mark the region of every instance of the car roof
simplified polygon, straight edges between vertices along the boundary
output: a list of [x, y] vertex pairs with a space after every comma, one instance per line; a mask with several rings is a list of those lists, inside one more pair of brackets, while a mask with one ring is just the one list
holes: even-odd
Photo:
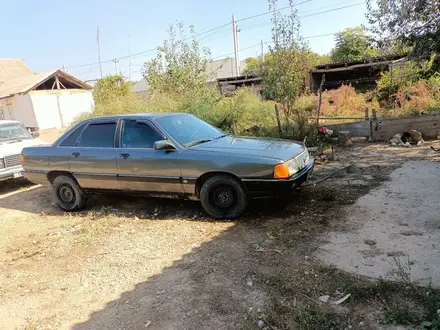
[[109, 116], [98, 117], [87, 119], [91, 121], [96, 120], [112, 120], [128, 118], [139, 119], [143, 118], [154, 119], [171, 116], [174, 115], [189, 115], [185, 113], [137, 113], [135, 114], [125, 114], [121, 115]]

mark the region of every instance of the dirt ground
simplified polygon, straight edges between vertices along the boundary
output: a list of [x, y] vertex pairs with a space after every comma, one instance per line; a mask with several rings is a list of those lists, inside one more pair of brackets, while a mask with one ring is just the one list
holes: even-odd
[[[295, 194], [294, 201], [286, 207], [276, 202], [260, 201], [251, 205], [249, 213], [236, 221], [215, 222], [204, 214], [199, 203], [123, 196], [99, 196], [91, 200], [86, 211], [74, 214], [64, 214], [53, 204], [50, 189], [29, 184], [25, 181], [5, 182], [0, 184], [0, 299], [1, 329], [288, 329], [379, 329], [381, 315], [390, 311], [390, 302], [384, 304], [369, 287], [355, 290], [366, 282], [324, 265], [314, 256], [330, 233], [362, 232], [362, 225], [352, 219], [362, 196], [378, 189], [390, 189], [389, 174], [403, 165], [407, 176], [412, 174], [405, 163], [409, 161], [438, 162], [440, 157], [427, 147], [413, 148], [392, 148], [385, 145], [362, 143], [348, 149], [338, 150], [338, 161], [317, 164], [312, 183], [347, 164], [357, 163], [320, 184], [304, 187]], [[334, 298], [341, 297], [350, 292], [352, 297], [336, 310], [317, 299], [326, 294]], [[422, 192], [430, 182], [412, 179], [413, 190]], [[368, 238], [376, 240], [377, 248], [382, 249], [382, 237], [373, 237], [370, 230]], [[408, 235], [408, 239], [431, 240], [429, 236]], [[405, 189], [402, 202], [413, 197]], [[374, 293], [370, 301], [364, 296], [367, 291]], [[392, 213], [383, 216], [397, 221]], [[426, 212], [430, 204], [422, 202]]]
[[[363, 196], [350, 208], [347, 223], [351, 226], [351, 230], [331, 233], [327, 236], [328, 242], [317, 251], [320, 259], [341, 269], [367, 276], [392, 280], [404, 273], [411, 276], [410, 280], [426, 285], [440, 286], [440, 198], [439, 194], [440, 180], [440, 162], [410, 161], [391, 173], [390, 180], [386, 182], [380, 187]], [[360, 227], [356, 230], [352, 230], [356, 225]]]

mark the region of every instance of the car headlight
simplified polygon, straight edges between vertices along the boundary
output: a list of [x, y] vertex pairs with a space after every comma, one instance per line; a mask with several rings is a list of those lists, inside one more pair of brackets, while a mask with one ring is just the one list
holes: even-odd
[[276, 165], [274, 169], [274, 178], [288, 178], [298, 172], [310, 163], [310, 156], [306, 147], [305, 150], [299, 155], [289, 160], [284, 163]]

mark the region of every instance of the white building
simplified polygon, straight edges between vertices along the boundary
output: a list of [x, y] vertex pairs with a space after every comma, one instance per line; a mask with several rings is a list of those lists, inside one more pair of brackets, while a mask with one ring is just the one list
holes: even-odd
[[61, 128], [67, 127], [73, 122], [76, 117], [85, 112], [91, 112], [94, 107], [94, 100], [91, 92], [92, 86], [60, 70], [43, 73], [35, 73], [31, 71], [21, 59], [0, 59], [0, 119], [12, 119], [21, 121], [27, 127], [33, 129], [38, 129]]

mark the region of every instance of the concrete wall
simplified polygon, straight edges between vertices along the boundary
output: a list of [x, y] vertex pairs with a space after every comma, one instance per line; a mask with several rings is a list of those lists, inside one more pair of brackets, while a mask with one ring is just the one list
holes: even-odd
[[70, 126], [75, 119], [82, 113], [89, 113], [93, 111], [94, 107], [94, 101], [92, 93], [90, 91], [82, 90], [71, 92], [71, 90], [61, 90], [59, 94], [59, 103], [62, 115], [62, 120], [65, 128], [66, 127]]
[[32, 101], [33, 109], [36, 119], [38, 129], [60, 128], [70, 126], [76, 117], [85, 112], [91, 112], [94, 107], [93, 95], [89, 91], [83, 90], [73, 90], [34, 91], [28, 93]]
[[372, 136], [374, 140], [381, 141], [386, 141], [397, 133], [403, 133], [404, 131], [413, 129], [421, 132], [425, 138], [432, 138], [440, 135], [440, 114], [433, 114], [429, 115], [424, 115], [405, 118], [385, 119], [387, 118], [378, 118], [378, 120], [373, 122], [372, 129]]
[[432, 114], [430, 115], [424, 115], [405, 118], [395, 118], [391, 119], [383, 118], [378, 118], [375, 120], [368, 121], [366, 120], [357, 122], [340, 124], [325, 124], [321, 122], [319, 126], [324, 126], [333, 130], [337, 134], [338, 132], [347, 130], [351, 132], [353, 137], [369, 137], [371, 134], [371, 138], [376, 141], [388, 141], [393, 136], [398, 133], [402, 134], [406, 130], [417, 130], [421, 132], [426, 139], [433, 138], [440, 135], [440, 114]]
[[14, 101], [12, 97], [7, 97], [9, 98], [4, 98], [0, 99], [0, 120], [3, 120], [12, 119], [13, 103]]
[[17, 120], [23, 123], [27, 127], [37, 127], [37, 123], [35, 115], [33, 109], [32, 101], [30, 96], [26, 94], [21, 95], [15, 95], [11, 98], [14, 100], [13, 104], [13, 108], [12, 119]]
[[33, 91], [28, 93], [32, 101], [33, 109], [34, 115], [35, 113], [37, 127], [40, 129], [61, 128], [62, 126], [58, 105], [57, 94], [55, 93], [46, 93], [49, 91]]

